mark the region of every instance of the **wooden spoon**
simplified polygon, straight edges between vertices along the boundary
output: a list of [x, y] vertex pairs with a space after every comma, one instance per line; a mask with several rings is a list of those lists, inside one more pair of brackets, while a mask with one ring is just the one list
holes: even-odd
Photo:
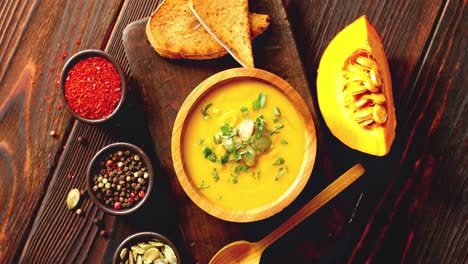
[[286, 233], [304, 220], [328, 202], [359, 178], [365, 171], [361, 164], [356, 164], [328, 186], [291, 217], [285, 222], [264, 238], [257, 242], [237, 241], [227, 245], [217, 252], [210, 262], [210, 264], [238, 263], [251, 264], [260, 262], [261, 255], [265, 249]]

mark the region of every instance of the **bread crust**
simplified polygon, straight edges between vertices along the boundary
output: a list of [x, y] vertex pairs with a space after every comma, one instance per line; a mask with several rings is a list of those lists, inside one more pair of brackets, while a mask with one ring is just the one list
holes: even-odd
[[250, 34], [249, 16], [248, 7], [248, 0], [235, 0], [231, 1], [219, 0], [188, 0], [189, 6], [195, 16], [203, 26], [212, 36], [221, 45], [244, 67], [254, 67], [252, 48]]
[[[189, 8], [187, 0], [166, 0], [160, 4], [150, 17], [145, 29], [148, 41], [156, 52], [164, 57], [174, 59], [186, 59], [201, 60], [218, 58], [228, 54], [225, 48], [220, 45], [200, 24]], [[265, 31], [268, 27], [270, 23], [270, 19], [268, 15], [251, 13], [249, 16], [252, 39]]]

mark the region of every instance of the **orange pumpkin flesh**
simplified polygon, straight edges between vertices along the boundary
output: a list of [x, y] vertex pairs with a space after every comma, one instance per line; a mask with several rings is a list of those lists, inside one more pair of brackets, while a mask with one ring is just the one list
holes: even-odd
[[[395, 136], [396, 120], [393, 99], [391, 77], [388, 64], [381, 40], [375, 29], [369, 22], [366, 17], [362, 16], [338, 33], [325, 50], [320, 62], [317, 79], [317, 92], [319, 107], [326, 123], [333, 135], [349, 147], [362, 152], [378, 156], [384, 156], [389, 152]], [[374, 62], [374, 74], [377, 68], [380, 82], [379, 95], [385, 97], [385, 103], [379, 102], [379, 106], [370, 99], [364, 107], [384, 109], [385, 118], [374, 122], [372, 118], [368, 123], [356, 118], [356, 107], [361, 105], [353, 103], [351, 108], [348, 104], [350, 91], [349, 86], [350, 81], [342, 76], [348, 76], [352, 73], [347, 72], [347, 65], [356, 58], [360, 56], [367, 56]], [[367, 91], [369, 97], [377, 94]], [[361, 94], [355, 95], [351, 98], [361, 98]], [[366, 80], [370, 80], [368, 72]], [[364, 87], [363, 82], [359, 82]]]

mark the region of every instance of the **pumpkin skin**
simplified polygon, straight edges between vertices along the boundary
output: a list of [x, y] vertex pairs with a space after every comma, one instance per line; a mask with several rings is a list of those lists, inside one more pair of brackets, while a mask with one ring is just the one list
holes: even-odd
[[[387, 60], [380, 37], [375, 29], [369, 22], [366, 16], [362, 16], [346, 27], [335, 36], [324, 52], [320, 61], [317, 78], [317, 95], [320, 110], [328, 127], [334, 136], [351, 148], [369, 154], [379, 156], [384, 156], [389, 152], [395, 136], [396, 121], [392, 90], [392, 86], [391, 77]], [[344, 104], [343, 79], [343, 66], [354, 53], [364, 50], [372, 55], [376, 63], [379, 70], [382, 82], [382, 92], [385, 96], [386, 102], [387, 119], [385, 123], [367, 128], [359, 124], [350, 118], [350, 115]]]

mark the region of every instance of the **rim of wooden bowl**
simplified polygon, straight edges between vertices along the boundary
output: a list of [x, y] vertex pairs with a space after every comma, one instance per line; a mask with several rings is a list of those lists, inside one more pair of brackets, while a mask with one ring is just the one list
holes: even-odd
[[151, 232], [139, 232], [141, 233], [136, 233], [132, 235], [131, 235], [121, 242], [117, 249], [115, 251], [113, 258], [113, 263], [116, 264], [120, 263], [119, 259], [120, 257], [120, 252], [124, 247], [128, 247], [136, 244], [137, 243], [142, 242], [153, 239], [159, 240], [171, 247], [175, 254], [177, 258], [177, 263], [182, 263], [181, 260], [180, 255], [177, 249], [171, 240], [170, 240], [165, 236], [159, 233]]
[[[178, 179], [185, 192], [196, 205], [209, 214], [213, 216], [227, 221], [238, 222], [251, 222], [261, 220], [274, 215], [282, 210], [294, 201], [304, 188], [310, 177], [315, 161], [317, 145], [316, 134], [313, 120], [309, 109], [304, 101], [297, 91], [287, 82], [278, 76], [264, 70], [249, 68], [235, 68], [216, 73], [199, 84], [188, 96], [180, 108], [173, 127], [171, 147], [173, 160], [173, 165]], [[184, 129], [190, 115], [194, 111], [194, 107], [209, 93], [229, 82], [239, 80], [254, 80], [266, 83], [278, 90], [293, 103], [297, 112], [303, 117], [306, 128], [306, 134], [304, 150], [304, 159], [298, 175], [286, 192], [282, 194], [279, 198], [263, 206], [257, 208], [238, 210], [223, 207], [211, 201], [205, 196], [200, 191], [192, 182], [188, 172], [183, 161], [183, 151], [182, 147], [183, 143]]]
[[[78, 52], [68, 59], [62, 69], [59, 83], [62, 97], [68, 110], [76, 119], [86, 123], [93, 124], [100, 124], [105, 122], [113, 118], [121, 108], [126, 97], [126, 86], [127, 88], [126, 78], [122, 68], [115, 58], [111, 55], [101, 50], [95, 49], [86, 49]], [[83, 117], [79, 115], [73, 110], [69, 104], [65, 95], [65, 84], [68, 73], [78, 62], [84, 59], [90, 58], [93, 57], [100, 57], [105, 59], [112, 63], [120, 77], [121, 83], [122, 94], [119, 102], [111, 114], [101, 119], [90, 119]]]
[[[153, 168], [151, 162], [149, 158], [143, 150], [136, 146], [132, 144], [123, 142], [116, 142], [118, 143], [113, 143], [106, 146], [97, 152], [93, 157], [88, 166], [87, 171], [87, 176], [86, 183], [87, 191], [89, 196], [93, 202], [98, 208], [106, 213], [114, 215], [127, 215], [132, 213], [142, 207], [144, 203], [148, 200], [151, 193], [153, 187], [154, 177], [154, 173]], [[100, 201], [93, 192], [92, 187], [91, 179], [96, 171], [96, 166], [99, 166], [100, 159], [114, 150], [130, 150], [136, 154], [140, 156], [145, 164], [148, 174], [148, 187], [143, 198], [137, 203], [133, 206], [129, 208], [124, 208], [117, 210], [107, 206]]]

